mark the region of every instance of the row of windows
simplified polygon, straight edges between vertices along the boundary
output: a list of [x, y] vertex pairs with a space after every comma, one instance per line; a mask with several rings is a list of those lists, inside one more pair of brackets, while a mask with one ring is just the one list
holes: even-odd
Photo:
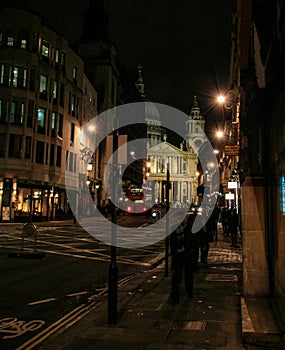
[[[60, 106], [64, 107], [65, 84], [61, 83], [60, 84], [57, 80], [53, 80], [48, 76], [42, 73], [39, 78], [39, 82], [38, 86], [39, 96], [42, 99], [51, 101], [52, 98], [54, 104], [57, 104], [58, 98]], [[10, 86], [23, 88], [27, 88], [27, 69], [22, 67], [12, 66], [1, 64], [0, 73], [0, 84], [6, 86]], [[79, 117], [79, 112], [80, 98], [70, 92], [69, 95], [69, 103], [68, 110], [69, 108], [69, 113], [77, 118]], [[30, 77], [31, 78], [29, 86], [30, 86], [30, 90], [35, 91], [35, 83], [33, 75], [33, 72], [31, 72]]]
[[[15, 35], [10, 33], [6, 33], [6, 35], [0, 32], [0, 46], [3, 46], [19, 48], [25, 50], [30, 50], [36, 52], [39, 50], [39, 54], [41, 55], [43, 61], [50, 63], [54, 63], [55, 68], [60, 68], [65, 72], [66, 60], [66, 53], [58, 48], [54, 48], [48, 41], [41, 38], [38, 33], [33, 33], [33, 38], [32, 42], [29, 42], [29, 34], [27, 33]], [[74, 66], [72, 70], [72, 78], [76, 83], [77, 77], [78, 68]]]
[[[12, 124], [20, 126], [26, 126], [31, 128], [33, 127], [34, 111], [34, 102], [29, 99], [28, 106], [28, 110], [26, 115], [26, 104], [21, 101], [15, 101], [9, 102], [0, 98], [0, 124]], [[59, 113], [52, 111], [48, 111], [44, 108], [39, 106], [37, 110], [37, 132], [49, 136], [49, 131], [51, 132], [51, 136], [55, 137], [56, 135], [62, 138], [63, 136], [63, 115]], [[71, 122], [70, 127], [70, 138], [71, 142], [74, 142], [75, 130], [75, 124]]]
[[[35, 163], [48, 165], [53, 166], [61, 167], [62, 159], [62, 147], [54, 144], [50, 144], [40, 141], [35, 141], [35, 149], [33, 146], [33, 141], [32, 137], [12, 134], [10, 134], [8, 144], [8, 156], [12, 158], [21, 158], [24, 156], [25, 159], [34, 159]], [[71, 172], [76, 172], [76, 166], [77, 156], [75, 153], [67, 151], [66, 154], [66, 162], [68, 161], [67, 169]], [[7, 134], [0, 134], [0, 157], [5, 157], [6, 145]]]

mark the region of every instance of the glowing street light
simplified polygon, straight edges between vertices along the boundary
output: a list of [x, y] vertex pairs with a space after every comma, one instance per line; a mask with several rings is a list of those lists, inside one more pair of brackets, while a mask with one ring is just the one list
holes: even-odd
[[220, 104], [224, 104], [225, 102], [225, 97], [223, 95], [219, 95], [217, 98], [218, 103]]
[[218, 131], [217, 130], [216, 135], [218, 138], [222, 138], [224, 136], [224, 132], [222, 131]]

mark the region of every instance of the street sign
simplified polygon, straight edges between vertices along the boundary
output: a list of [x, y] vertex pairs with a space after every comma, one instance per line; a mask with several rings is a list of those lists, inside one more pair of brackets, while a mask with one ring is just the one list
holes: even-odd
[[239, 146], [237, 145], [225, 145], [225, 154], [231, 156], [238, 156], [239, 154]]

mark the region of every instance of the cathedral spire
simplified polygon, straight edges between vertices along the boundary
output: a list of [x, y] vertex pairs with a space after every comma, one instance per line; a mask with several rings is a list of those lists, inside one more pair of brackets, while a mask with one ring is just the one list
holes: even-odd
[[138, 76], [136, 84], [135, 82], [136, 89], [137, 87], [138, 92], [140, 95], [140, 97], [145, 98], [145, 93], [144, 86], [145, 88], [142, 74], [142, 67], [143, 69], [142, 65], [138, 65], [137, 70], [138, 68]]

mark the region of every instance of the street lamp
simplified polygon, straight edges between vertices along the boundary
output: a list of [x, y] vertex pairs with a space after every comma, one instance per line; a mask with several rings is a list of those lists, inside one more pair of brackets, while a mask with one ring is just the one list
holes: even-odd
[[[238, 87], [234, 85], [234, 88], [228, 91], [227, 95], [221, 95], [217, 96], [217, 101], [225, 110], [230, 111], [230, 119], [226, 119], [225, 128], [226, 140], [224, 140], [224, 159], [221, 159], [224, 165], [224, 174], [229, 172], [231, 174], [230, 178], [225, 178], [226, 182], [230, 183], [232, 181], [236, 183], [235, 192], [235, 203], [237, 212], [239, 212], [238, 187], [239, 189], [239, 161], [240, 139], [240, 121], [239, 117], [240, 111], [240, 101]], [[216, 135], [219, 139], [224, 137], [224, 133], [220, 132], [217, 132]]]

